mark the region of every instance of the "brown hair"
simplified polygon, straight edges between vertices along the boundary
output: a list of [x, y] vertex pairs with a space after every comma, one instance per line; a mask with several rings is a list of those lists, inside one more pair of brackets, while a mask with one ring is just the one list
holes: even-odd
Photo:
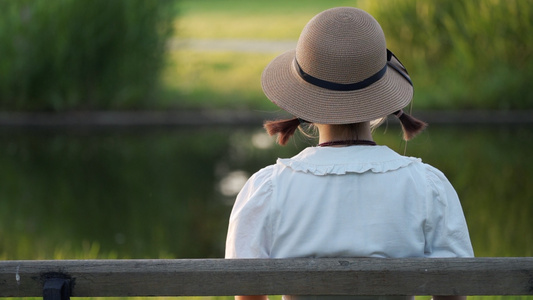
[[406, 113], [402, 110], [393, 113], [399, 120], [401, 124], [404, 135], [403, 134], [403, 139], [407, 141], [413, 138], [427, 127], [428, 124]]
[[271, 121], [267, 121], [264, 123], [264, 127], [269, 135], [272, 136], [278, 134], [277, 140], [278, 144], [282, 145], [286, 145], [291, 136], [293, 135], [303, 121], [297, 118], [291, 119], [277, 120]]
[[[264, 122], [264, 127], [269, 135], [272, 136], [277, 134], [277, 141], [281, 146], [286, 145], [289, 140], [302, 123], [309, 123], [298, 118], [288, 119], [268, 121]], [[403, 139], [407, 141], [413, 138], [427, 127], [428, 124], [400, 110], [394, 113], [393, 113], [400, 121], [404, 135], [403, 134]], [[379, 126], [385, 118], [384, 118], [374, 123], [373, 127]], [[346, 124], [350, 126], [355, 124]]]

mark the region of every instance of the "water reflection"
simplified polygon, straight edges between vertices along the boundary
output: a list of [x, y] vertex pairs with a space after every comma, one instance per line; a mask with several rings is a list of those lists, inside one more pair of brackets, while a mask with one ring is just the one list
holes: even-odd
[[267, 149], [272, 148], [275, 144], [275, 140], [270, 137], [267, 133], [263, 131], [259, 131], [259, 132], [254, 133], [251, 138], [252, 145], [257, 148], [260, 149]]
[[[301, 136], [284, 148], [274, 145], [273, 140], [257, 128], [206, 128], [194, 130], [165, 129], [146, 131], [6, 131], [0, 133], [0, 259], [95, 258], [158, 258], [162, 257], [181, 258], [222, 257], [228, 216], [236, 193], [250, 174], [282, 157], [291, 156], [311, 143]], [[474, 128], [434, 127], [407, 145], [407, 154], [417, 156], [441, 169], [454, 184], [461, 198], [469, 225], [477, 256], [533, 256], [533, 237], [529, 233], [533, 225], [533, 207], [530, 203], [533, 193], [529, 187], [533, 174], [533, 161], [529, 158], [533, 145], [533, 127], [515, 127]], [[393, 127], [377, 131], [376, 140], [402, 153], [404, 149], [398, 129]]]
[[224, 176], [220, 181], [219, 185], [220, 191], [224, 196], [233, 197], [237, 195], [241, 188], [243, 187], [250, 175], [249, 173], [241, 170], [236, 170], [238, 171], [233, 171]]

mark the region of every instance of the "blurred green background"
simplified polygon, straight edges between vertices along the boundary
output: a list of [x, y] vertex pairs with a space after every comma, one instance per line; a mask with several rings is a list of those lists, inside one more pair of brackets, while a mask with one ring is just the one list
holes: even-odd
[[[385, 31], [389, 48], [397, 54], [409, 70], [415, 84], [414, 108], [430, 110], [533, 110], [533, 93], [529, 85], [533, 74], [533, 0], [427, 0], [333, 1], [323, 0], [290, 1], [198, 0], [0, 0], [0, 112], [48, 112], [67, 113], [77, 111], [126, 110], [130, 111], [227, 109], [247, 111], [278, 111], [262, 94], [259, 79], [264, 66], [273, 58], [294, 45], [302, 28], [316, 13], [334, 6], [357, 6], [374, 15]], [[248, 176], [278, 158], [291, 156], [315, 142], [300, 135], [286, 147], [279, 147], [257, 126], [142, 128], [31, 128], [0, 126], [0, 259], [137, 258], [183, 258], [222, 257], [228, 216], [236, 193]], [[406, 154], [419, 157], [445, 172], [461, 198], [477, 256], [533, 256], [533, 193], [530, 187], [533, 176], [533, 129], [531, 125], [471, 125], [431, 127], [408, 145]], [[384, 124], [376, 133], [376, 140], [403, 154], [406, 148], [396, 124]]]
[[[297, 1], [189, 0], [132, 0], [128, 1], [82, 0], [0, 0], [0, 110], [42, 110], [51, 111], [129, 109], [233, 108], [240, 109], [268, 109], [273, 107], [262, 94], [258, 79], [264, 66], [281, 51], [246, 51], [259, 42], [296, 41], [302, 28], [312, 16], [325, 9], [336, 6], [357, 6], [373, 14], [383, 27], [390, 49], [397, 54], [409, 69], [416, 86], [416, 108], [432, 109], [533, 109], [533, 92], [529, 86], [533, 71], [533, 39], [531, 35], [533, 24], [533, 4], [531, 0], [475, 0], [465, 1], [431, 0], [332, 1], [320, 0]], [[228, 41], [247, 41], [239, 51], [217, 47]], [[201, 50], [189, 47], [192, 41], [212, 41]]]

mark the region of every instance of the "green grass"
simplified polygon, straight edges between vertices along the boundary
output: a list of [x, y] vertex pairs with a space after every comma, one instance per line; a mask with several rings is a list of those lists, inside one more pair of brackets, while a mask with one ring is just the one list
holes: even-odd
[[161, 81], [167, 88], [167, 102], [169, 106], [175, 106], [179, 108], [193, 108], [198, 107], [222, 109], [252, 109], [269, 110], [277, 108], [265, 98], [262, 92], [259, 79], [263, 68], [275, 55], [271, 54], [250, 53], [213, 52], [183, 50], [174, 52], [169, 55], [170, 61]]
[[[416, 108], [433, 109], [533, 109], [533, 90], [529, 88], [533, 70], [533, 41], [526, 33], [533, 29], [533, 4], [520, 0], [466, 1], [380, 0], [341, 0], [271, 1], [221, 0], [141, 1], [144, 7], [131, 1], [58, 1], [20, 1], [0, 0], [0, 32], [1, 46], [0, 73], [12, 75], [0, 77], [0, 108], [7, 110], [58, 110], [223, 108], [228, 109], [267, 109], [271, 107], [263, 95], [259, 83], [261, 71], [270, 60], [280, 53], [230, 53], [182, 50], [166, 52], [163, 67], [161, 57], [164, 40], [169, 32], [167, 25], [175, 29], [173, 37], [186, 39], [297, 40], [303, 27], [317, 13], [334, 6], [356, 6], [366, 10], [376, 17], [385, 31], [388, 45], [405, 63], [414, 80]], [[172, 23], [174, 12], [178, 16]]]
[[350, 0], [335, 0], [331, 1], [323, 0], [289, 1], [278, 0], [270, 1], [255, 1], [239, 0], [223, 1], [219, 0], [203, 1], [187, 0], [179, 2], [179, 10], [181, 15], [176, 27], [178, 36], [188, 38], [229, 38], [252, 39], [297, 39], [303, 27], [314, 15], [326, 9], [337, 6], [355, 6], [358, 1]]
[[[388, 45], [405, 63], [415, 83], [415, 107], [419, 109], [533, 109], [533, 96], [529, 81], [533, 74], [532, 54], [533, 42], [524, 32], [529, 32], [533, 26], [533, 6], [526, 1], [512, 0], [479, 1], [475, 0], [466, 2], [394, 0], [376, 1], [272, 1], [267, 2], [247, 1], [187, 0], [179, 4], [180, 17], [176, 24], [176, 37], [195, 39], [229, 39], [296, 40], [305, 24], [315, 15], [325, 9], [337, 6], [356, 6], [371, 12], [381, 24], [386, 34]], [[214, 107], [256, 109], [269, 107], [259, 85], [261, 71], [271, 59], [280, 53], [260, 55], [252, 53], [221, 53], [214, 51], [199, 51], [195, 53], [183, 51], [168, 55], [170, 63], [162, 76], [166, 94], [158, 104], [168, 107]], [[222, 75], [232, 80], [220, 80]]]
[[[217, 51], [194, 51], [186, 49], [167, 53], [167, 66], [162, 76], [162, 83], [165, 89], [158, 105], [165, 107], [193, 109], [198, 108], [273, 110], [277, 109], [263, 94], [260, 84], [260, 77], [263, 69], [278, 53], [256, 53]], [[302, 29], [312, 17], [321, 11], [336, 6], [354, 6], [358, 1], [337, 1], [315, 0], [302, 2], [277, 0], [268, 2], [236, 0], [230, 1], [201, 1], [188, 0], [179, 2], [178, 10], [181, 14], [175, 25], [176, 38], [194, 39], [297, 40]]]

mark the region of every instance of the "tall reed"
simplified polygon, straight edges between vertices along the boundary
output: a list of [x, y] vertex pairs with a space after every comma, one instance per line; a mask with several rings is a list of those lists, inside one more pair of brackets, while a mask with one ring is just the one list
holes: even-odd
[[367, 1], [360, 3], [371, 12], [381, 24], [385, 32], [389, 46], [408, 66], [412, 66], [413, 74], [428, 105], [433, 107], [480, 108], [509, 109], [533, 108], [533, 91], [530, 87], [530, 82], [533, 75], [533, 6], [531, 1], [515, 0], [480, 0], [458, 1], [437, 0], [433, 1], [415, 0], [386, 0], [384, 1]]
[[0, 85], [0, 109], [60, 110], [77, 109], [112, 108], [148, 103], [155, 92], [159, 81], [158, 74], [163, 65], [163, 53], [167, 36], [171, 35], [175, 9], [173, 0], [18, 0], [0, 0]]

